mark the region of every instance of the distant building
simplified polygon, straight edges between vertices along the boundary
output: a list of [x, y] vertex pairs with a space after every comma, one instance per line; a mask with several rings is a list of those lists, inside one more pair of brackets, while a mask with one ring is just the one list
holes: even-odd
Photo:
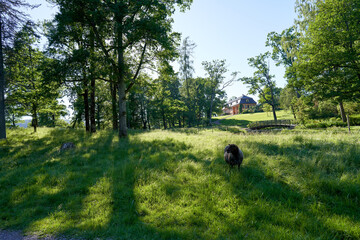
[[238, 98], [232, 99], [225, 104], [222, 110], [223, 110], [223, 114], [228, 115], [233, 115], [241, 113], [239, 111], [239, 110], [241, 104], [242, 110], [245, 110], [251, 108], [249, 107], [256, 106], [257, 103], [253, 100], [253, 98], [243, 95], [242, 96]]

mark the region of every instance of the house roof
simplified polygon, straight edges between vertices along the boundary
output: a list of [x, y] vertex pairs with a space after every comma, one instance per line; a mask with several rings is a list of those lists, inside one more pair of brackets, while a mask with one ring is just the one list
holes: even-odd
[[242, 96], [235, 99], [231, 100], [226, 103], [226, 105], [231, 105], [229, 106], [240, 104], [257, 104], [253, 99], [253, 98], [243, 95]]

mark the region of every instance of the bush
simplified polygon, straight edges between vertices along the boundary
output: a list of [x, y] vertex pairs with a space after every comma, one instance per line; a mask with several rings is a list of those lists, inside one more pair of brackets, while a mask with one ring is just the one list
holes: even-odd
[[353, 115], [349, 117], [350, 125], [355, 126], [359, 126], [360, 124], [360, 114], [356, 115]]
[[348, 124], [343, 122], [338, 118], [332, 118], [328, 120], [307, 120], [304, 124], [305, 127], [308, 128], [312, 129], [316, 128], [320, 128], [337, 127], [346, 127], [347, 125]]

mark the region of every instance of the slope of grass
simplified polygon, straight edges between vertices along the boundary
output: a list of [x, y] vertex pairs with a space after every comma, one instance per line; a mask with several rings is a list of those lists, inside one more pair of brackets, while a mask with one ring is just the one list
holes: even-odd
[[[250, 122], [259, 121], [273, 120], [273, 114], [268, 112], [262, 112], [258, 113], [254, 113], [240, 114], [232, 116], [222, 116], [214, 118], [214, 120], [218, 119], [220, 120], [220, 124], [226, 126], [235, 126], [246, 127]], [[294, 118], [290, 111], [280, 110], [281, 111], [276, 111], [277, 117], [277, 119], [292, 119]]]
[[[103, 131], [92, 136], [77, 130], [61, 130], [39, 129], [39, 133], [33, 134], [28, 130], [9, 130], [8, 140], [0, 142], [0, 228], [21, 229], [27, 232], [36, 232], [42, 234], [67, 235], [89, 239], [307, 239], [360, 239], [360, 150], [359, 129], [351, 134], [332, 131], [295, 132], [285, 131], [280, 133], [258, 134], [237, 134], [216, 130], [131, 132], [129, 138], [119, 140], [113, 132]], [[235, 143], [244, 151], [245, 159], [240, 171], [230, 168], [223, 162], [223, 149], [227, 143]], [[69, 141], [76, 143], [76, 149], [62, 153], [58, 152], [61, 143]]]

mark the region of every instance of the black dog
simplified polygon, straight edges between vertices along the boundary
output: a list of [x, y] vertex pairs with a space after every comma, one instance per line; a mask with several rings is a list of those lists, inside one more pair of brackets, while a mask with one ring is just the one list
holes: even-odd
[[234, 144], [230, 144], [226, 146], [224, 150], [224, 156], [226, 163], [227, 163], [232, 167], [237, 164], [239, 169], [244, 157], [243, 154], [243, 152]]

